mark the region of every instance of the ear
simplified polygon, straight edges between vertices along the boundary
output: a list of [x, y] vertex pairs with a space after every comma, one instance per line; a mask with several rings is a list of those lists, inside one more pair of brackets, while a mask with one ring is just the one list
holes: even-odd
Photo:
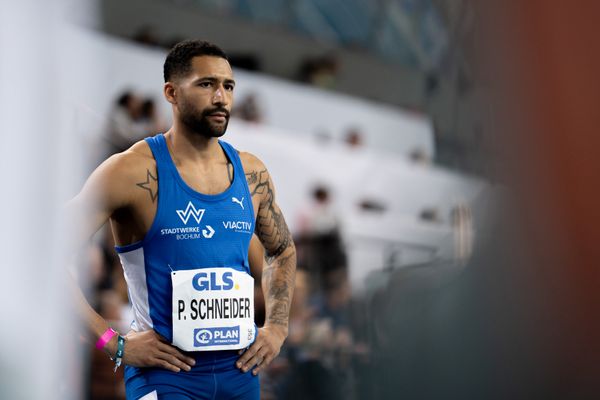
[[169, 103], [173, 104], [177, 104], [176, 94], [176, 90], [175, 85], [171, 82], [166, 82], [164, 85], [163, 92], [166, 99]]

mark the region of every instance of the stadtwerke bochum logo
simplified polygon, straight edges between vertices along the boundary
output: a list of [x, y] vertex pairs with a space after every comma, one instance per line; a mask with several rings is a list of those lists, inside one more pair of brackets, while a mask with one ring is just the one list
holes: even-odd
[[177, 214], [184, 224], [187, 225], [188, 221], [191, 215], [199, 225], [206, 209], [196, 209], [190, 200], [185, 210], [176, 210]]

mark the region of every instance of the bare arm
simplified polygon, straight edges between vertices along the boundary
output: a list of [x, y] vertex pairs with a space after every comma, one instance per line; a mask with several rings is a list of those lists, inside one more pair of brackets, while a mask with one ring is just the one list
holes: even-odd
[[[148, 197], [149, 186], [143, 184], [151, 170], [141, 167], [138, 159], [129, 155], [120, 154], [110, 158], [94, 171], [79, 194], [66, 205], [66, 213], [69, 228], [76, 248], [82, 248], [97, 230], [108, 221], [115, 211], [132, 207], [139, 196]], [[157, 366], [177, 372], [181, 369], [189, 370], [194, 360], [181, 354], [177, 349], [167, 343], [152, 330], [144, 332], [130, 332], [126, 337], [125, 354], [123, 360], [125, 364], [137, 366]], [[80, 316], [85, 322], [95, 340], [101, 336], [109, 327], [108, 323], [90, 306], [80, 289], [71, 278], [74, 297]], [[105, 347], [105, 351], [112, 356], [116, 353], [118, 337], [114, 336]], [[157, 193], [150, 191], [150, 198], [153, 202]]]
[[258, 181], [253, 193], [259, 194], [261, 198], [256, 224], [256, 233], [265, 249], [265, 265], [263, 269], [262, 282], [266, 305], [266, 326], [273, 325], [280, 326], [287, 337], [289, 312], [293, 293], [296, 265], [296, 251], [291, 235], [281, 211], [275, 201], [275, 193], [272, 181], [266, 169], [264, 169], [258, 173]]
[[[74, 249], [82, 249], [93, 235], [106, 223], [113, 211], [126, 205], [128, 200], [119, 184], [119, 179], [115, 176], [117, 172], [119, 161], [117, 156], [113, 156], [96, 169], [88, 179], [79, 194], [67, 203], [65, 210], [65, 215], [67, 220], [68, 232], [71, 232], [70, 238]], [[98, 339], [108, 327], [107, 323], [89, 304], [73, 279], [69, 275], [72, 290], [80, 317], [84, 321], [93, 337]], [[116, 339], [113, 339], [106, 348], [110, 351], [116, 349]]]
[[265, 325], [259, 332], [259, 336], [255, 342], [244, 354], [238, 362], [238, 367], [246, 371], [256, 366], [252, 372], [256, 374], [276, 357], [288, 333], [289, 313], [293, 293], [296, 267], [296, 252], [292, 238], [282, 213], [275, 200], [275, 192], [271, 178], [265, 167], [260, 163], [259, 167], [247, 173], [247, 178], [253, 198], [257, 195], [260, 200], [256, 220], [256, 234], [265, 248], [265, 263], [262, 275], [262, 286], [265, 299], [266, 316]]

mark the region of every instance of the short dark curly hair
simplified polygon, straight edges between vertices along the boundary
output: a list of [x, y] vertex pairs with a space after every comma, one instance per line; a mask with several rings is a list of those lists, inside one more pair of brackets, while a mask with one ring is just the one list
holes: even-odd
[[186, 40], [176, 44], [169, 52], [164, 63], [163, 72], [165, 83], [174, 78], [185, 75], [190, 72], [191, 66], [191, 61], [194, 57], [201, 56], [214, 56], [223, 58], [228, 61], [226, 53], [220, 48], [214, 44], [206, 41], [198, 40]]

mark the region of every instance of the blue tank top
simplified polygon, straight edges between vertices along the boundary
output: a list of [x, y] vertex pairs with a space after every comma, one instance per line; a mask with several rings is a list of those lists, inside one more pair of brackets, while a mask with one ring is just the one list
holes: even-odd
[[230, 267], [249, 274], [248, 250], [255, 223], [252, 201], [239, 155], [233, 147], [224, 141], [218, 142], [233, 166], [234, 176], [229, 188], [220, 194], [210, 195], [199, 193], [186, 184], [179, 174], [171, 157], [163, 133], [146, 139], [156, 161], [158, 180], [158, 202], [155, 218], [149, 230], [142, 241], [124, 246], [116, 246], [124, 271], [134, 315], [133, 330], [153, 329], [172, 342], [172, 294], [171, 275], [173, 271], [220, 267]]

